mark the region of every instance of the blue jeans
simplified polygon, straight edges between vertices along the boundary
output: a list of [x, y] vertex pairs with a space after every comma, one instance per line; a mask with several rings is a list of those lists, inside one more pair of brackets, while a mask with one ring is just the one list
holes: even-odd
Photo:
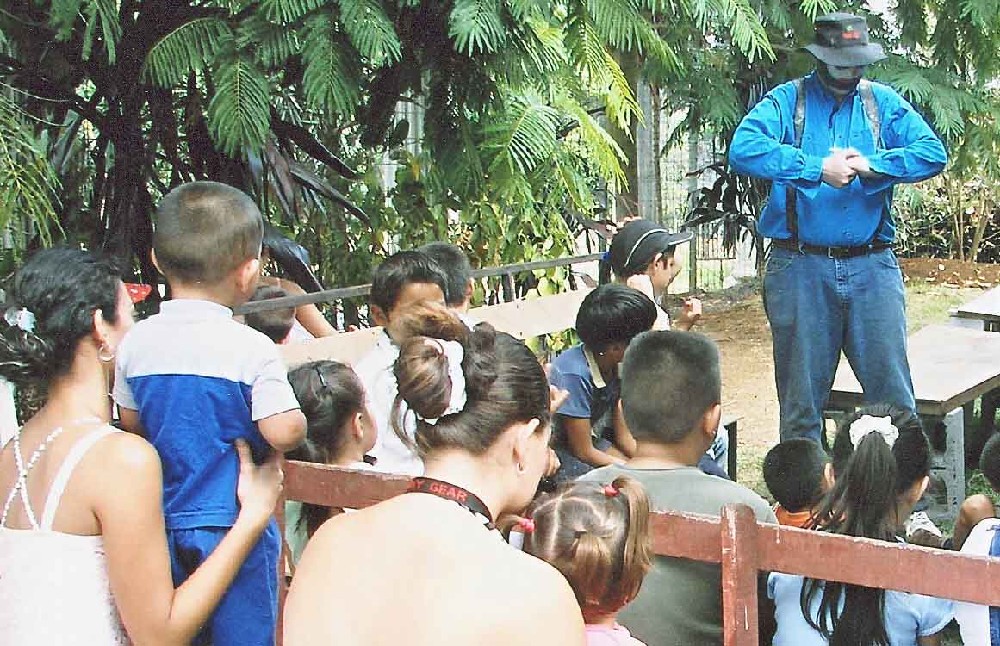
[[820, 441], [823, 424], [823, 416], [842, 350], [863, 388], [865, 403], [890, 403], [915, 411], [915, 402], [906, 351], [905, 299], [901, 272], [893, 252], [887, 249], [852, 258], [840, 259], [772, 247], [767, 263], [764, 284], [765, 308], [772, 332], [776, 383], [779, 402], [781, 440], [802, 436]]

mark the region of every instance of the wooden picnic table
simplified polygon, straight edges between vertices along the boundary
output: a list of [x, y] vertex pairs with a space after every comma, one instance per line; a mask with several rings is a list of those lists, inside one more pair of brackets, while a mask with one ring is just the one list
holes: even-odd
[[[965, 416], [962, 409], [978, 398], [1000, 386], [1000, 334], [962, 327], [945, 325], [930, 325], [909, 336], [907, 352], [918, 410], [926, 428], [934, 438], [933, 430], [941, 423], [944, 428], [944, 451], [938, 444], [934, 470], [944, 482], [946, 490], [946, 517], [953, 519], [965, 495], [964, 438]], [[862, 389], [846, 360], [842, 360], [838, 368], [828, 404], [829, 409], [848, 410], [864, 404]]]
[[982, 321], [984, 330], [993, 331], [1000, 329], [1000, 287], [996, 287], [987, 291], [980, 296], [958, 307], [954, 314], [958, 318], [977, 320]]

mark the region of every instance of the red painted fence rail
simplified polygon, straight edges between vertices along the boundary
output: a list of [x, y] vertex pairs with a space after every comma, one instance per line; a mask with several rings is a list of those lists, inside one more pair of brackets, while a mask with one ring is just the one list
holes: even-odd
[[[923, 594], [1000, 607], [1000, 559], [962, 555], [958, 553], [827, 534], [756, 522], [750, 507], [735, 505], [724, 508], [721, 518], [691, 514], [656, 512], [650, 518], [655, 553], [721, 564], [725, 646], [754, 646], [758, 645], [757, 580], [760, 571], [777, 571], [817, 578]], [[335, 507], [361, 508], [400, 494], [405, 488], [409, 478], [286, 460], [284, 498]], [[283, 517], [283, 501], [279, 501], [278, 517]], [[282, 609], [287, 590], [281, 587]], [[278, 645], [282, 643], [279, 620]]]

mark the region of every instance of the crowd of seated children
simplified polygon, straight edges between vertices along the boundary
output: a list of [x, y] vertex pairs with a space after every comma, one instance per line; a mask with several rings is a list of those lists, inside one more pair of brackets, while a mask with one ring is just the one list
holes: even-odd
[[652, 564], [652, 549], [649, 528], [649, 500], [642, 486], [631, 478], [621, 477], [604, 486], [588, 482], [563, 483], [554, 493], [537, 497], [516, 527], [523, 538], [524, 551], [549, 563], [562, 573], [573, 590], [583, 615], [588, 646], [645, 646], [616, 621], [619, 611], [638, 594], [644, 578]]
[[557, 413], [553, 445], [562, 465], [555, 478], [559, 481], [571, 480], [596, 467], [622, 462], [634, 453], [635, 442], [623, 421], [618, 404], [620, 388], [618, 370], [625, 348], [636, 335], [651, 328], [656, 316], [656, 308], [652, 301], [639, 291], [622, 285], [606, 284], [596, 288], [583, 299], [576, 318], [576, 331], [582, 342], [560, 353], [552, 362], [549, 372], [550, 383], [570, 393]]
[[[370, 470], [372, 459], [365, 456], [375, 446], [376, 432], [373, 416], [369, 408], [364, 388], [356, 374], [350, 367], [340, 362], [323, 360], [300, 365], [289, 373], [289, 380], [307, 422], [306, 441], [298, 448], [285, 454], [287, 459], [338, 466], [351, 469]], [[331, 515], [331, 508], [297, 501], [288, 501], [285, 506], [285, 534], [294, 564], [298, 561], [308, 539]]]
[[[970, 529], [965, 532], [962, 542], [958, 544], [959, 527], [956, 523], [956, 548], [965, 554], [983, 556], [1000, 557], [1000, 520], [992, 500], [984, 494], [976, 494], [966, 499], [960, 512], [960, 521], [965, 521]], [[1000, 609], [965, 603], [955, 603], [955, 614], [964, 644], [992, 644], [1000, 635]], [[985, 445], [980, 458], [980, 468], [994, 494], [1000, 494], [1000, 434], [994, 433]]]
[[[501, 514], [522, 511], [532, 499], [548, 462], [550, 389], [540, 363], [524, 344], [483, 324], [449, 339], [414, 336], [401, 344], [395, 370], [400, 403], [415, 415], [415, 444], [424, 464], [424, 476], [413, 479], [408, 493], [350, 514], [341, 514], [328, 521], [308, 543], [291, 586], [284, 619], [286, 645], [337, 644], [442, 643], [500, 645], [519, 643], [578, 645], [586, 643], [581, 612], [564, 577], [548, 564], [512, 548], [500, 539], [493, 523]], [[350, 599], [348, 603], [330, 603], [330, 599]], [[381, 540], [377, 537], [402, 537], [406, 540]]]
[[382, 327], [374, 345], [354, 366], [369, 396], [377, 428], [377, 442], [372, 454], [376, 459], [376, 469], [383, 472], [417, 475], [422, 472], [423, 465], [410, 446], [415, 425], [412, 417], [404, 413], [406, 434], [410, 441], [406, 442], [392, 431], [391, 414], [397, 395], [394, 366], [399, 353], [398, 322], [402, 313], [412, 306], [429, 302], [444, 305], [447, 293], [447, 277], [441, 268], [425, 254], [415, 251], [400, 251], [381, 263], [373, 272], [369, 305], [372, 322]]
[[[238, 437], [227, 454], [236, 470], [224, 494], [232, 502], [233, 518], [222, 530], [212, 555], [192, 565], [183, 583], [173, 581], [164, 519], [161, 460], [147, 440], [112, 428], [108, 394], [111, 364], [133, 322], [132, 302], [112, 263], [80, 249], [54, 248], [37, 252], [20, 268], [7, 295], [0, 324], [0, 375], [21, 386], [40, 383], [47, 387], [46, 403], [0, 451], [0, 577], [0, 642], [15, 645], [50, 644], [100, 646], [127, 644], [188, 644], [208, 620], [269, 523], [282, 480], [276, 455], [255, 468], [247, 445]], [[259, 634], [245, 643], [264, 642]]]
[[764, 479], [769, 491], [776, 501], [774, 512], [779, 524], [807, 529], [812, 528], [812, 519], [816, 507], [833, 483], [833, 469], [828, 455], [817, 442], [804, 438], [793, 438], [779, 443], [770, 449], [764, 459], [762, 469]]
[[[239, 511], [234, 492], [240, 468], [235, 441], [246, 440], [259, 461], [272, 452], [294, 449], [305, 439], [305, 421], [287, 378], [287, 372], [274, 343], [264, 335], [233, 320], [233, 308], [245, 302], [257, 288], [263, 231], [262, 217], [253, 201], [235, 188], [212, 182], [193, 182], [174, 189], [162, 199], [154, 218], [153, 259], [169, 283], [172, 299], [161, 304], [160, 312], [136, 324], [118, 346], [114, 396], [124, 428], [147, 438], [157, 450], [163, 465], [163, 503], [174, 583], [180, 585], [210, 556], [232, 527]], [[195, 643], [232, 644], [271, 644], [277, 621], [277, 568], [281, 537], [272, 519]]]
[[[721, 382], [718, 349], [712, 341], [696, 333], [669, 331], [650, 331], [637, 336], [627, 348], [621, 366], [621, 402], [624, 418], [637, 443], [634, 456], [623, 464], [614, 464], [586, 473], [581, 480], [608, 484], [625, 475], [643, 484], [654, 510], [720, 515], [723, 506], [732, 503], [748, 504], [760, 522], [777, 522], [768, 502], [749, 489], [729, 480], [706, 474], [696, 466], [715, 437], [721, 415]], [[637, 638], [653, 646], [667, 644], [719, 644], [722, 638], [721, 575], [720, 565], [658, 555], [637, 597], [620, 613], [621, 620]], [[760, 614], [762, 622], [770, 615], [770, 611]]]
[[[816, 526], [827, 532], [899, 543], [903, 525], [927, 487], [930, 468], [930, 448], [919, 419], [913, 412], [888, 405], [872, 405], [860, 409], [841, 424], [832, 446], [836, 479], [815, 513]], [[937, 644], [936, 635], [953, 619], [953, 602], [926, 596], [829, 581], [810, 580], [797, 575], [771, 573], [768, 583], [768, 595], [775, 603], [776, 632], [772, 644], [801, 646], [833, 644], [892, 644], [896, 646]]]
[[[295, 309], [290, 307], [277, 309], [249, 312], [243, 316], [243, 321], [246, 325], [263, 334], [277, 344], [282, 345], [288, 343], [295, 320]], [[254, 302], [285, 297], [289, 295], [284, 289], [269, 285], [258, 285], [248, 302]]]

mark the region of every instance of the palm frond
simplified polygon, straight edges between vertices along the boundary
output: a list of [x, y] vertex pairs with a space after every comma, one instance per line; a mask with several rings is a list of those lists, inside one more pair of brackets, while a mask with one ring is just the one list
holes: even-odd
[[328, 15], [318, 14], [309, 18], [307, 23], [303, 59], [305, 66], [303, 77], [303, 87], [306, 98], [316, 109], [330, 111], [343, 115], [351, 114], [359, 101], [361, 85], [356, 66], [350, 56], [345, 53], [340, 31]]
[[506, 170], [529, 176], [542, 162], [550, 157], [557, 144], [557, 136], [561, 121], [560, 113], [550, 106], [537, 94], [529, 92], [510, 97], [501, 113], [496, 114], [487, 127], [485, 147], [494, 157], [489, 170]]
[[246, 58], [236, 57], [221, 65], [212, 76], [215, 86], [215, 93], [208, 107], [208, 123], [211, 136], [221, 151], [230, 156], [238, 156], [244, 149], [261, 150], [269, 130], [270, 112], [269, 91], [267, 82], [262, 73]]
[[20, 108], [6, 97], [0, 94], [0, 227], [18, 238], [20, 243], [15, 247], [23, 249], [28, 235], [35, 230], [45, 244], [51, 243], [53, 229], [59, 228], [55, 207], [58, 202], [59, 181], [54, 170], [48, 161], [45, 149], [24, 121]]
[[325, 0], [261, 0], [260, 5], [264, 18], [270, 22], [287, 24], [295, 21], [309, 13], [325, 5]]
[[99, 27], [101, 38], [110, 64], [115, 62], [117, 43], [121, 36], [121, 26], [118, 15], [118, 0], [90, 0], [83, 9], [86, 25], [84, 34], [82, 56], [84, 60], [89, 60], [92, 54], [94, 41]]
[[456, 51], [471, 56], [478, 52], [486, 53], [500, 51], [506, 40], [506, 32], [499, 0], [455, 0], [449, 19], [449, 36], [454, 39]]
[[378, 1], [374, 0], [340, 0], [340, 22], [355, 48], [363, 56], [376, 66], [389, 62], [398, 61], [401, 55], [401, 44], [393, 24]]
[[172, 87], [186, 79], [191, 72], [200, 71], [211, 61], [222, 48], [232, 45], [233, 32], [225, 21], [216, 17], [204, 17], [187, 22], [167, 34], [151, 47], [142, 68], [142, 78], [164, 88]]

